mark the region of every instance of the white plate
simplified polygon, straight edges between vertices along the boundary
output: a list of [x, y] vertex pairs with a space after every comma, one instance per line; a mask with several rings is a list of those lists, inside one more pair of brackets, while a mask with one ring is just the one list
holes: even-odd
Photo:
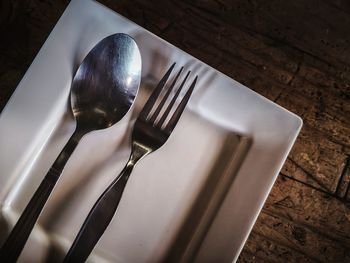
[[236, 260], [302, 125], [300, 118], [259, 95], [233, 80], [96, 2], [83, 0], [72, 0], [25, 75], [0, 116], [0, 197], [2, 209], [0, 234], [2, 242], [58, 154], [72, 133], [72, 119], [68, 110], [68, 99], [71, 80], [79, 64], [92, 47], [104, 37], [119, 32], [127, 33], [135, 39], [140, 48], [143, 62], [142, 86], [133, 110], [119, 123], [108, 129], [92, 133], [84, 137], [69, 161], [32, 234], [20, 258], [21, 262], [59, 261], [69, 247], [89, 210], [98, 196], [123, 167], [130, 151], [128, 146], [132, 123], [143, 104], [147, 95], [174, 60], [179, 67], [183, 65], [199, 76], [198, 84], [187, 109], [166, 145], [142, 161], [135, 169], [129, 181], [116, 215], [89, 258], [90, 262], [158, 262], [164, 260], [176, 262], [231, 262]]

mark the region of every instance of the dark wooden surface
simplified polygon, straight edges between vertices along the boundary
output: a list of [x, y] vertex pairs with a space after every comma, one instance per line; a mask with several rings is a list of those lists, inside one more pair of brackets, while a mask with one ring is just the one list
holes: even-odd
[[[221, 0], [148, 1], [144, 0], [103, 0], [102, 3], [173, 44], [302, 117], [304, 125], [296, 144], [288, 158], [241, 254], [238, 262], [350, 262], [350, 102], [350, 2], [346, 0], [300, 0], [292, 1], [272, 0], [268, 1], [244, 0], [225, 1]], [[0, 109], [4, 107], [23, 75], [68, 3], [66, 0], [51, 1], [47, 0], [1, 0], [0, 5]]]

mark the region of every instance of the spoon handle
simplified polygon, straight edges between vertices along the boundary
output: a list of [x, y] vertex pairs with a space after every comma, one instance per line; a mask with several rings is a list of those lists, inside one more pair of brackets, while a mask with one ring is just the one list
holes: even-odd
[[29, 202], [22, 213], [7, 239], [0, 250], [0, 262], [16, 262], [23, 249], [32, 230], [44, 206], [61, 174], [64, 167], [70, 156], [73, 152], [82, 136], [82, 134], [75, 131], [57, 158], [44, 178]]
[[129, 162], [118, 176], [108, 187], [98, 199], [90, 211], [73, 243], [64, 259], [64, 263], [81, 263], [85, 262], [98, 241], [105, 231], [113, 217], [120, 201], [126, 184], [134, 166]]

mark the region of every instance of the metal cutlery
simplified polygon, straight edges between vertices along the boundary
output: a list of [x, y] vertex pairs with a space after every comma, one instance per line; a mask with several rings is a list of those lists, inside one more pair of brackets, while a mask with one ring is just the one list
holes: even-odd
[[[85, 262], [89, 255], [111, 221], [115, 213], [122, 196], [125, 187], [129, 177], [136, 163], [149, 154], [155, 151], [165, 144], [179, 120], [183, 112], [196, 84], [197, 76], [194, 79], [184, 96], [175, 109], [175, 104], [179, 95], [189, 76], [190, 72], [188, 72], [181, 82], [177, 90], [168, 101], [168, 98], [172, 92], [183, 69], [181, 68], [166, 91], [163, 97], [160, 96], [171, 73], [176, 63], [174, 63], [159, 82], [141, 111], [133, 127], [131, 147], [132, 149], [130, 157], [127, 163], [122, 171], [103, 193], [96, 202], [87, 217], [65, 258], [64, 262]], [[159, 105], [155, 104], [160, 100]]]
[[73, 134], [55, 161], [30, 200], [10, 234], [0, 250], [0, 262], [15, 262], [19, 256], [45, 204], [58, 180], [65, 165], [83, 135], [92, 131], [107, 128], [118, 122], [129, 110], [136, 96], [139, 87], [141, 76], [141, 58], [139, 50], [135, 41], [129, 36], [125, 34], [114, 34], [103, 39], [93, 48], [85, 58], [75, 74], [72, 84], [70, 96], [72, 111], [76, 121], [76, 128]]

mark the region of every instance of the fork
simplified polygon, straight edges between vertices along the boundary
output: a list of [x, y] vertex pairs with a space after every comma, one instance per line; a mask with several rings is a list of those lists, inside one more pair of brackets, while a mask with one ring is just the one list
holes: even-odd
[[[170, 117], [169, 115], [172, 110], [179, 95], [189, 76], [190, 72], [189, 70], [165, 109], [165, 105], [184, 67], [179, 70], [169, 87], [166, 91], [164, 96], [160, 99], [160, 95], [175, 65], [175, 62], [168, 70], [162, 78], [148, 99], [135, 122], [133, 129], [131, 146], [132, 150], [128, 161], [124, 168], [121, 172], [102, 194], [91, 209], [80, 230], [66, 256], [63, 262], [85, 262], [89, 255], [111, 221], [115, 213], [122, 196], [125, 187], [129, 177], [136, 163], [144, 157], [160, 148], [168, 139], [179, 120], [194, 89], [198, 76], [196, 76], [182, 99]], [[157, 107], [156, 104], [158, 100], [160, 101]], [[156, 108], [153, 113], [152, 108]]]

